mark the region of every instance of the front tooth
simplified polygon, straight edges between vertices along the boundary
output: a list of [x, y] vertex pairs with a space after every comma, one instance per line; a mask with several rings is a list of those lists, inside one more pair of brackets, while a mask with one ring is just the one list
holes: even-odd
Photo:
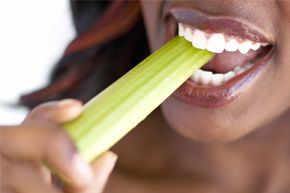
[[202, 49], [206, 49], [207, 45], [207, 39], [205, 33], [199, 30], [195, 30], [193, 34], [192, 41], [192, 45], [197, 48]]
[[254, 51], [259, 49], [261, 45], [260, 43], [256, 43], [252, 45], [251, 49], [254, 50]]
[[214, 86], [218, 86], [222, 84], [224, 79], [224, 75], [222, 74], [213, 74], [211, 78], [211, 82]]
[[183, 24], [179, 23], [178, 26], [178, 32], [179, 36], [183, 37], [185, 32], [185, 28], [184, 28]]
[[202, 72], [203, 71], [198, 69], [191, 77], [192, 80], [194, 80], [194, 82], [199, 82]]
[[238, 50], [239, 46], [239, 44], [237, 40], [233, 39], [230, 40], [226, 42], [225, 50], [227, 51], [234, 52]]
[[215, 53], [219, 53], [223, 52], [223, 51], [225, 47], [225, 39], [223, 35], [224, 34], [217, 33], [216, 34], [212, 34], [209, 38], [208, 42], [207, 43], [207, 50]]
[[224, 82], [225, 82], [231, 79], [236, 76], [236, 75], [234, 71], [231, 71], [227, 72], [224, 76]]
[[200, 80], [201, 83], [205, 85], [207, 85], [210, 81], [213, 73], [209, 71], [201, 71]]
[[193, 37], [192, 31], [189, 27], [185, 27], [184, 36], [185, 39], [191, 42], [192, 40], [192, 35]]
[[239, 46], [239, 50], [242, 54], [246, 54], [251, 48], [252, 47], [252, 43], [249, 41], [246, 41], [242, 42]]

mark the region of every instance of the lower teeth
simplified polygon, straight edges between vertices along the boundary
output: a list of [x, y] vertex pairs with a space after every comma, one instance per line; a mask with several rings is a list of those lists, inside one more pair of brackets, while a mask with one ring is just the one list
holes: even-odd
[[241, 66], [236, 67], [233, 71], [230, 71], [226, 73], [212, 73], [214, 72], [199, 69], [192, 75], [190, 79], [196, 83], [202, 85], [209, 85], [218, 86], [223, 84], [230, 80], [236, 76], [244, 72], [253, 66], [253, 64], [252, 63], [248, 63], [247, 65]]

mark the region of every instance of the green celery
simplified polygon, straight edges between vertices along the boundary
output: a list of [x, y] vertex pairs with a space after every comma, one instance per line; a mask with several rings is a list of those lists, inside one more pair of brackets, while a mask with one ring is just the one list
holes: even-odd
[[75, 142], [81, 154], [89, 163], [111, 147], [139, 123], [143, 120], [198, 69], [213, 57], [212, 53], [192, 47], [191, 43], [180, 37], [175, 37], [161, 48], [152, 54], [123, 76], [87, 103], [84, 107], [84, 111], [80, 117], [68, 123], [64, 124], [64, 127]]

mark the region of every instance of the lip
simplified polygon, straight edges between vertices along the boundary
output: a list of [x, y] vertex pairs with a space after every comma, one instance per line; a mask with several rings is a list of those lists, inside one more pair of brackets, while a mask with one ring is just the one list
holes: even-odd
[[273, 47], [269, 52], [254, 64], [252, 68], [237, 76], [220, 86], [216, 87], [209, 87], [200, 85], [196, 85], [195, 83], [190, 80], [188, 80], [180, 87], [174, 92], [173, 96], [182, 101], [194, 106], [209, 107], [207, 108], [219, 107], [225, 105], [229, 103], [240, 96], [243, 92], [245, 87], [254, 80], [267, 63], [273, 54]]
[[265, 37], [262, 32], [259, 32], [259, 29], [253, 25], [249, 24], [245, 24], [247, 23], [238, 18], [234, 18], [227, 16], [213, 16], [207, 15], [199, 11], [194, 10], [189, 8], [179, 7], [173, 7], [169, 9], [167, 14], [171, 15], [178, 23], [183, 23], [192, 26], [195, 28], [208, 33], [222, 33], [228, 36], [233, 36], [237, 38], [250, 40], [254, 42], [267, 43], [274, 44], [270, 40]]
[[263, 56], [254, 63], [253, 67], [249, 69], [220, 86], [216, 87], [205, 86], [196, 84], [189, 79], [174, 92], [172, 96], [184, 102], [193, 106], [197, 106], [209, 108], [221, 107], [237, 99], [245, 91], [247, 86], [254, 83], [257, 76], [263, 74], [261, 72], [273, 55], [274, 49], [273, 43], [270, 42], [262, 33], [246, 24], [239, 21], [239, 19], [221, 16], [210, 16], [195, 10], [189, 8], [177, 7], [172, 7], [167, 10], [166, 19], [166, 34], [165, 41], [167, 41], [176, 35], [177, 22], [183, 23], [191, 26], [197, 29], [210, 33], [222, 33], [230, 36], [234, 36], [243, 39], [247, 39], [256, 42], [272, 44], [271, 49]]

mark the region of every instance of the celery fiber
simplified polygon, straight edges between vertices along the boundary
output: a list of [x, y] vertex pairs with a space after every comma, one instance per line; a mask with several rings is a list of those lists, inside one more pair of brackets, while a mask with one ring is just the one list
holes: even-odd
[[81, 116], [71, 122], [64, 124], [64, 127], [75, 142], [80, 152], [86, 161], [91, 162], [101, 154], [111, 147], [139, 123], [143, 120], [197, 70], [204, 64], [212, 58], [213, 54], [207, 51], [194, 48], [191, 43], [180, 37], [175, 37], [161, 48], [152, 54], [123, 76], [91, 100], [84, 106], [84, 110]]

